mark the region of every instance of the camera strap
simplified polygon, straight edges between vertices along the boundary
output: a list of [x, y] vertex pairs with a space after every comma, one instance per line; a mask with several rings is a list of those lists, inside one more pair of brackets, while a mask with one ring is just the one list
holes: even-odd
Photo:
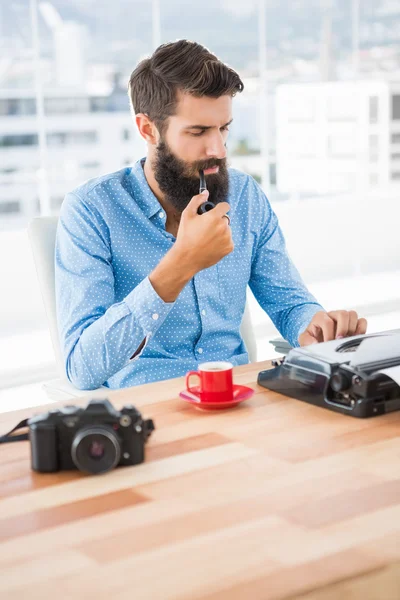
[[24, 419], [19, 423], [11, 430], [9, 432], [2, 436], [0, 436], [0, 444], [5, 443], [20, 441], [28, 440], [30, 438], [29, 437], [28, 433], [19, 434], [15, 435], [12, 435], [14, 431], [26, 427], [28, 422], [28, 419]]

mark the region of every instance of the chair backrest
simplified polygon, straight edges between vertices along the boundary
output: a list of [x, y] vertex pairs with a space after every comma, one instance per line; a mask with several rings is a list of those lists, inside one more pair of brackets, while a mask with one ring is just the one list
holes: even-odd
[[33, 257], [47, 318], [58, 371], [60, 376], [64, 379], [66, 378], [59, 340], [56, 313], [55, 288], [55, 271], [54, 260], [55, 244], [58, 216], [50, 217], [39, 217], [32, 220], [28, 226], [28, 234], [32, 250]]
[[[38, 217], [32, 220], [28, 227], [28, 234], [32, 249], [33, 256], [47, 317], [58, 370], [60, 377], [66, 379], [63, 360], [59, 341], [56, 310], [55, 289], [55, 270], [54, 261], [55, 243], [58, 217], [52, 216], [50, 217]], [[249, 308], [247, 301], [240, 331], [249, 355], [250, 362], [255, 362], [257, 358], [256, 342], [253, 330]]]
[[257, 346], [251, 319], [249, 304], [248, 300], [247, 300], [243, 317], [240, 329], [240, 332], [243, 339], [249, 356], [249, 360], [251, 363], [257, 361]]

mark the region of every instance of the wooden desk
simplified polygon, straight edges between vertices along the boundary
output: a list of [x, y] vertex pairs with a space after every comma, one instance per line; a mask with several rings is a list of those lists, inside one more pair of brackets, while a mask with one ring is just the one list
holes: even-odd
[[[235, 382], [252, 385], [257, 392], [252, 399], [233, 410], [219, 413], [202, 413], [178, 398], [184, 379], [177, 379], [108, 394], [116, 407], [132, 401], [146, 417], [153, 417], [157, 428], [148, 445], [146, 462], [139, 466], [119, 468], [103, 476], [84, 476], [77, 471], [45, 475], [31, 472], [27, 442], [0, 446], [0, 597], [8, 600], [32, 598], [187, 600], [327, 599], [398, 600], [400, 596], [400, 412], [368, 420], [356, 420], [266, 391], [255, 384], [257, 374], [267, 362], [235, 368]], [[0, 431], [5, 432], [20, 419], [33, 413], [26, 410], [0, 415]]]

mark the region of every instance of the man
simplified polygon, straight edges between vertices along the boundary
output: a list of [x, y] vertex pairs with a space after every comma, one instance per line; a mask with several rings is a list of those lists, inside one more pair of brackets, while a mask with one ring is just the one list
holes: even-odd
[[[232, 97], [244, 89], [238, 74], [197, 43], [182, 40], [158, 47], [152, 57], [141, 62], [130, 76], [129, 92], [138, 130], [147, 143], [148, 156], [129, 168], [89, 181], [67, 195], [61, 210], [56, 245], [56, 291], [59, 329], [68, 378], [79, 389], [93, 389], [102, 385], [117, 388], [180, 376], [207, 360], [229, 360], [236, 366], [249, 361], [239, 330], [245, 306], [247, 284], [284, 337], [293, 345], [303, 345], [366, 332], [366, 322], [353, 311], [325, 312], [308, 291], [288, 256], [276, 216], [263, 192], [250, 176], [226, 167], [226, 143], [232, 118]], [[208, 190], [199, 195], [199, 169], [204, 169]], [[208, 199], [217, 204], [213, 210], [199, 215], [197, 209]]]

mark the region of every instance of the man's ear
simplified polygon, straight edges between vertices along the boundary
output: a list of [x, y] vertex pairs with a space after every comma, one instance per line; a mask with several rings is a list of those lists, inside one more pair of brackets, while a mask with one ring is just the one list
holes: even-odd
[[140, 134], [147, 143], [153, 145], [157, 145], [159, 138], [159, 134], [157, 129], [153, 121], [144, 113], [138, 113], [135, 117], [136, 124], [138, 128]]

